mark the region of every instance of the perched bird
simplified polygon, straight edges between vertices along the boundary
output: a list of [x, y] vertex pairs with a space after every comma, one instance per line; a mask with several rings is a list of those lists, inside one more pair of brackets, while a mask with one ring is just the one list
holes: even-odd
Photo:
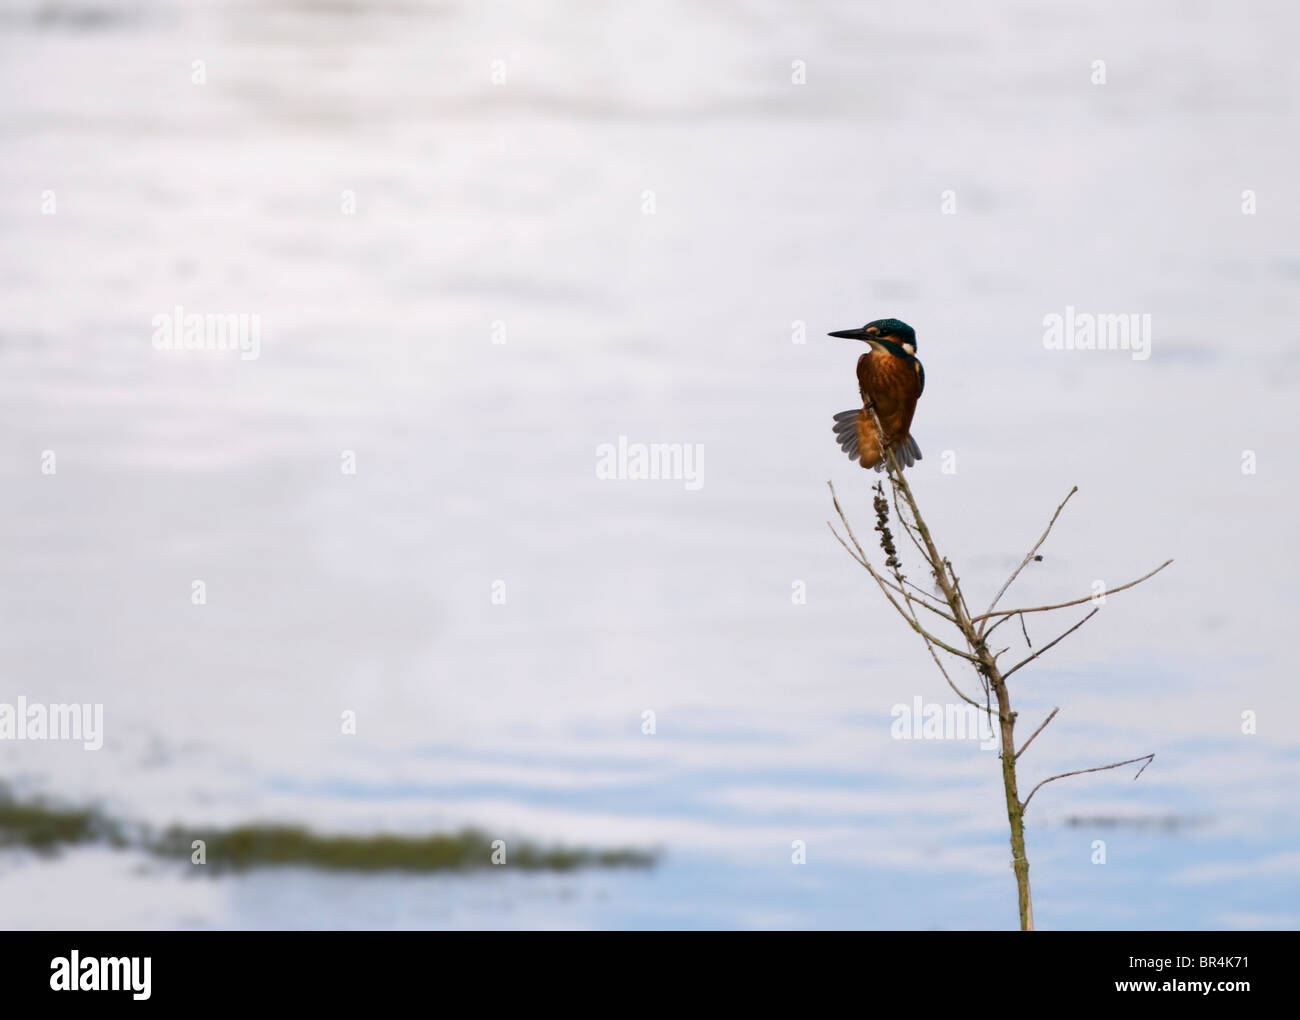
[[914, 329], [899, 319], [889, 318], [872, 321], [858, 329], [830, 332], [829, 336], [866, 342], [871, 349], [857, 360], [857, 374], [864, 408], [847, 410], [834, 415], [834, 430], [841, 449], [864, 467], [882, 471], [885, 465], [874, 422], [868, 408], [873, 406], [884, 430], [886, 442], [902, 467], [909, 467], [922, 458], [920, 449], [909, 433], [917, 402], [924, 388], [924, 369], [915, 354], [917, 344]]

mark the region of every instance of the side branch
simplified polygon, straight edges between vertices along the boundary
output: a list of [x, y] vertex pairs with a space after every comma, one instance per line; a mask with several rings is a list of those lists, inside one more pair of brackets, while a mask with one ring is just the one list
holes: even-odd
[[905, 589], [890, 583], [886, 578], [875, 570], [855, 534], [838, 500], [833, 483], [828, 482], [835, 508], [853, 544], [852, 549], [828, 521], [828, 528], [855, 561], [865, 568], [876, 582], [891, 605], [916, 633], [921, 636], [932, 658], [952, 690], [964, 701], [981, 710], [988, 711], [987, 707], [974, 700], [956, 685], [936, 653], [935, 646], [974, 663], [974, 657], [955, 648], [933, 635], [920, 625], [914, 611], [909, 615], [890, 594], [891, 590], [899, 592], [908, 606], [919, 604], [945, 619], [957, 623], [952, 618], [935, 607], [915, 596], [910, 596]]
[[1004, 681], [1020, 669], [1037, 658], [1087, 622], [1100, 611], [1099, 607], [1094, 609], [1088, 614], [1059, 636], [1020, 662], [1002, 675]]
[[1037, 790], [1048, 783], [1061, 779], [1083, 774], [1113, 769], [1141, 761], [1146, 762], [1134, 777], [1135, 782], [1154, 759], [1156, 754], [1152, 753], [1136, 758], [1093, 768], [1077, 770], [1050, 777], [1042, 781], [1032, 789], [1021, 805], [1022, 813], [1027, 810], [1030, 801]]
[[971, 622], [977, 622], [990, 616], [1001, 598], [1032, 559], [1048, 537], [1055, 523], [1065, 506], [1077, 491], [1078, 487], [1074, 486], [1054, 512], [1046, 529], [1019, 565], [999, 590], [993, 599], [985, 613]]
[[[1090, 595], [1062, 603], [1029, 608], [1021, 608], [1006, 610], [999, 610], [974, 618], [971, 622], [977, 622], [996, 617], [1004, 618], [1023, 613], [1030, 613], [1051, 611], [1082, 604], [1093, 600], [1096, 596]], [[1108, 595], [1124, 591], [1137, 585], [1152, 577], [1171, 564], [1174, 560], [1170, 559], [1148, 573], [1137, 579], [1117, 587], [1108, 589], [1102, 594]]]
[[[924, 559], [930, 567], [942, 595], [963, 635], [974, 648], [974, 629], [957, 591], [955, 583], [944, 558], [939, 554], [893, 452], [885, 443], [886, 433], [874, 406], [869, 404], [867, 408], [874, 425], [881, 455], [887, 471], [896, 497], [900, 491], [911, 512], [913, 524], [924, 548]], [[962, 655], [978, 667], [982, 661], [976, 656]]]
[[1046, 727], [1058, 713], [1060, 711], [1059, 707], [1055, 707], [1044, 721], [1025, 742], [1020, 749], [1014, 753], [1013, 759], [1018, 759], [1025, 751], [1032, 742]]
[[[877, 576], [877, 580], [909, 602], [917, 604], [951, 623], [956, 624], [956, 620], [937, 606], [928, 601], [928, 595], [913, 583], [904, 579], [904, 583], [916, 590], [916, 594], [909, 594], [904, 588], [882, 576]], [[831, 522], [827, 522], [832, 533], [855, 561], [868, 570], [872, 569], [864, 551], [858, 542], [836, 498], [833, 486], [829, 482], [836, 508], [858, 552], [848, 546], [835, 530]]]
[[[978, 657], [954, 647], [922, 627], [916, 619], [902, 608], [891, 593], [888, 581], [876, 571], [864, 554], [863, 558], [854, 557], [870, 574], [876, 582], [891, 605], [916, 633], [949, 653], [973, 663], [979, 663]], [[828, 522], [828, 526], [835, 536], [847, 550], [848, 546]], [[836, 500], [836, 507], [848, 529], [848, 524]]]

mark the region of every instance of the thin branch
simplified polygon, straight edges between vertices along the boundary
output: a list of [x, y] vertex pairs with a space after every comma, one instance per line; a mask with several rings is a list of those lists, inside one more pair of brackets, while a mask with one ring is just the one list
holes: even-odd
[[960, 585], [960, 580], [955, 574], [950, 560], [945, 559], [945, 563], [949, 572], [955, 590], [967, 617], [969, 620], [970, 612]]
[[[913, 601], [950, 622], [956, 624], [955, 619], [938, 607], [928, 602], [923, 601], [917, 596], [912, 596]], [[855, 561], [864, 567], [868, 567], [868, 563], [849, 547], [834, 529], [828, 520], [828, 526], [837, 539]], [[885, 585], [898, 594], [906, 598], [910, 597], [905, 590], [882, 576], [881, 579]], [[924, 591], [911, 582], [905, 579], [905, 583], [916, 589], [924, 596]], [[847, 521], [845, 521], [846, 527], [848, 527]], [[861, 546], [857, 547], [861, 552]], [[854, 537], [855, 546], [857, 544]]]
[[848, 520], [839, 504], [837, 496], [835, 492], [833, 484], [828, 481], [828, 485], [832, 493], [833, 504], [845, 526], [847, 532], [855, 547], [858, 551], [860, 561], [866, 566], [867, 560], [866, 555], [853, 532]]
[[1025, 665], [1037, 658], [1079, 628], [1099, 612], [1100, 607], [1097, 607], [1062, 634], [1003, 674], [1004, 681]]
[[[910, 608], [914, 605], [921, 605], [955, 625], [956, 621], [951, 616], [932, 607], [918, 597], [910, 595], [902, 586], [894, 587], [902, 596], [906, 605]], [[930, 633], [920, 626], [918, 619], [913, 609], [911, 620], [917, 633], [921, 635], [937, 665], [947, 678], [947, 674], [935, 653], [932, 641], [937, 641]], [[966, 697], [949, 679], [949, 684], [959, 696]], [[939, 642], [944, 649], [958, 654], [962, 654], [951, 647]], [[906, 581], [900, 571], [896, 571], [898, 579], [902, 582]]]
[[832, 533], [855, 561], [861, 565], [866, 566], [866, 564], [848, 545], [835, 530], [831, 522], [827, 521], [828, 527]]
[[999, 590], [993, 599], [985, 613], [979, 619], [983, 619], [991, 615], [998, 602], [1037, 552], [1046, 540], [1064, 507], [1078, 490], [1078, 486], [1074, 486], [1054, 512], [1045, 531], [1019, 565]]
[[934, 614], [951, 623], [956, 624], [955, 619], [946, 612], [923, 600], [917, 595], [908, 593], [903, 589], [891, 585], [898, 593], [908, 600], [925, 608]]
[[[1025, 613], [1052, 611], [1077, 605], [1093, 600], [1097, 596], [1089, 595], [1063, 603], [1029, 608], [1020, 608], [1009, 610], [999, 610], [994, 613], [988, 613], [975, 618], [971, 622], [975, 623], [989, 618], [993, 616], [1005, 618], [1018, 614]], [[1143, 582], [1158, 573], [1174, 561], [1170, 558], [1156, 568], [1139, 578], [1120, 586], [1106, 590], [1101, 594], [1108, 595], [1129, 589]]]
[[[947, 651], [973, 661], [973, 657], [964, 654], [933, 637], [919, 624], [914, 615], [910, 619], [897, 604], [886, 589], [893, 587], [884, 577], [876, 572], [856, 538], [839, 502], [833, 484], [828, 482], [832, 495], [834, 505], [850, 537], [862, 557], [856, 556], [828, 521], [828, 526], [842, 546], [865, 568], [882, 589], [887, 599], [917, 633], [921, 635], [926, 644], [927, 649], [950, 687], [962, 700], [976, 707], [988, 711], [987, 706], [982, 706], [957, 687], [935, 651], [935, 644]], [[927, 605], [933, 611], [938, 611]], [[906, 592], [902, 594], [907, 598]]]
[[1001, 616], [981, 635], [986, 642], [989, 640], [993, 632], [1003, 623], [1012, 618], [1014, 614], [1013, 615]]
[[[916, 633], [949, 653], [978, 665], [979, 659], [975, 656], [956, 648], [930, 632], [920, 625], [919, 621], [905, 611], [890, 592], [891, 587], [886, 579], [881, 575], [867, 562], [860, 561], [876, 582], [891, 605]], [[832, 527], [832, 533], [839, 537]]]
[[[940, 557], [924, 524], [901, 468], [892, 451], [886, 446], [884, 428], [873, 406], [869, 406], [881, 455], [887, 465], [896, 514], [928, 565], [953, 615], [951, 622], [957, 627], [969, 644], [975, 632], [969, 621], [969, 612], [949, 563]], [[959, 690], [943, 670], [950, 687], [964, 700], [981, 708], [991, 717], [993, 712], [989, 703], [989, 682], [983, 671], [983, 664], [978, 655], [968, 655], [939, 642], [940, 646], [977, 666], [987, 703], [981, 706]], [[910, 508], [913, 521], [907, 520], [898, 502], [900, 491]], [[937, 654], [930, 648], [932, 656], [938, 664]]]
[[936, 653], [933, 645], [927, 640], [926, 646], [938, 668], [952, 690], [963, 700], [977, 708], [986, 712], [990, 716], [994, 715], [988, 705], [982, 705], [970, 697], [966, 693], [959, 689], [946, 670]]
[[1018, 618], [1022, 626], [1022, 633], [1025, 639], [1027, 647], [1032, 648], [1032, 643], [1028, 636], [1023, 614], [1019, 614]]
[[[889, 587], [897, 593], [910, 601], [914, 601], [956, 626], [958, 622], [947, 612], [928, 601], [922, 601], [932, 597], [904, 576], [902, 578], [903, 586], [885, 579]], [[903, 584], [916, 590], [917, 594], [912, 594], [906, 591]]]
[[[920, 625], [913, 606], [918, 604], [956, 625], [957, 621], [952, 617], [935, 608], [918, 596], [910, 595], [904, 586], [918, 587], [902, 574], [895, 555], [895, 566], [894, 571], [898, 584], [891, 586], [902, 595], [905, 603], [912, 610], [911, 621], [915, 629], [922, 637], [933, 660], [950, 687], [960, 698], [978, 708], [981, 706], [956, 686], [938, 656], [930, 635]], [[895, 502], [895, 509], [900, 521], [903, 517]], [[987, 712], [987, 706], [983, 706]]]
[[[964, 636], [968, 634], [969, 614], [965, 610], [944, 567], [944, 561], [938, 552], [921, 515], [894, 453], [885, 443], [885, 430], [873, 404], [868, 404], [865, 408], [871, 416], [875, 429], [878, 445], [887, 468], [892, 487], [897, 492], [901, 492], [911, 511], [913, 521], [925, 547], [925, 560], [930, 565], [940, 589]], [[963, 656], [977, 663], [981, 662], [976, 656]]]
[[[905, 584], [916, 592], [916, 597], [930, 599], [934, 596], [910, 580], [905, 578]], [[938, 609], [934, 609], [951, 622], [956, 624], [956, 620], [948, 614]]]
[[[926, 528], [921, 521], [919, 510], [903, 477], [901, 468], [890, 449], [885, 444], [883, 426], [873, 406], [867, 408], [872, 417], [881, 454], [887, 465], [896, 515], [926, 563], [930, 565], [934, 577], [954, 615], [948, 618], [969, 642], [974, 630], [969, 623], [969, 613], [959, 589], [943, 572], [947, 561], [940, 559]], [[981, 669], [981, 659], [976, 655], [966, 654], [941, 642], [935, 642], [945, 650], [974, 664], [980, 674], [987, 703], [981, 705], [969, 697], [955, 685], [942, 665], [930, 642], [931, 635], [914, 626], [927, 642], [927, 647], [950, 687], [962, 700], [984, 710], [991, 718], [994, 714], [988, 701], [989, 689], [988, 682]], [[912, 521], [907, 520], [898, 502], [900, 490], [911, 509]], [[926, 544], [922, 549], [921, 540]]]
[[897, 518], [901, 523], [916, 549], [923, 559], [929, 559], [917, 535], [914, 525], [908, 522], [901, 509], [898, 499], [898, 487], [892, 484], [891, 478], [891, 493]]
[[[915, 632], [949, 653], [977, 664], [980, 660], [972, 654], [959, 650], [926, 630], [901, 607], [890, 592], [890, 586], [886, 579], [878, 573], [862, 553], [862, 558], [854, 557], [870, 574], [877, 583], [891, 605]], [[856, 539], [834, 492], [834, 488], [832, 483], [833, 502], [854, 544], [861, 553], [861, 548]], [[837, 539], [844, 545], [843, 540], [828, 521], [828, 526]]]
[[1102, 771], [1116, 768], [1142, 761], [1146, 762], [1134, 777], [1135, 782], [1144, 771], [1146, 767], [1154, 760], [1155, 753], [1124, 761], [1093, 768], [1077, 770], [1050, 777], [1042, 781], [1033, 788], [1021, 805], [1022, 814], [1026, 811], [1032, 796], [1043, 786], [1053, 781], [1077, 775]]
[[932, 642], [940, 648], [977, 666], [981, 663], [977, 656], [962, 651], [952, 646], [920, 627], [913, 628], [924, 638]]
[[1013, 760], [1017, 760], [1025, 751], [1039, 733], [1041, 733], [1057, 714], [1060, 708], [1056, 706], [1043, 722], [1025, 742], [1019, 750], [1014, 753]]
[[[982, 705], [969, 696], [956, 685], [938, 656], [934, 646], [925, 630], [919, 627], [919, 622], [913, 610], [912, 620], [926, 645], [927, 650], [951, 689], [960, 698], [978, 709], [983, 709], [990, 717], [992, 713], [987, 705]], [[895, 570], [901, 587], [896, 588], [903, 596], [909, 608], [915, 604], [919, 604], [956, 625], [956, 619], [932, 607], [919, 597], [910, 596], [901, 585], [906, 584], [914, 588], [918, 587], [905, 578], [900, 571]], [[899, 511], [898, 518], [903, 517]], [[896, 513], [898, 508], [895, 503]]]

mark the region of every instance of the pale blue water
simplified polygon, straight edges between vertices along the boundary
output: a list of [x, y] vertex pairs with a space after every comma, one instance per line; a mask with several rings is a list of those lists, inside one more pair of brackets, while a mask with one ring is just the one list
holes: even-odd
[[[99, 848], [48, 861], [0, 854], [0, 926], [266, 927], [1009, 927], [1015, 913], [996, 756], [969, 742], [891, 740], [891, 706], [950, 697], [928, 658], [826, 531], [832, 478], [861, 536], [870, 536], [868, 482], [832, 445], [830, 415], [854, 403], [853, 351], [824, 333], [895, 315], [916, 326], [928, 381], [913, 430], [925, 453], [914, 487], [972, 602], [989, 599], [1072, 484], [1081, 490], [1010, 602], [1033, 605], [1124, 582], [1171, 556], [1175, 566], [1135, 591], [1112, 596], [1096, 621], [1013, 680], [1022, 738], [1057, 704], [1063, 710], [1022, 762], [1025, 789], [1047, 775], [1155, 751], [1153, 766], [1053, 783], [1034, 797], [1029, 834], [1036, 921], [1043, 928], [1300, 926], [1295, 673], [1291, 634], [1298, 332], [1296, 15], [1283, 4], [964, 6], [745, 3], [597, 12], [586, 5], [220, 3], [2, 3], [0, 64], [0, 698], [104, 703], [105, 748], [0, 740], [0, 775], [13, 784], [158, 824], [285, 819], [336, 832], [464, 826], [573, 844], [661, 846], [666, 856], [653, 872], [419, 879], [268, 873], [218, 880]], [[176, 307], [261, 316], [261, 357], [153, 349], [151, 321]], [[1044, 349], [1043, 319], [1066, 310], [1152, 315], [1151, 356]], [[704, 445], [703, 483], [598, 480], [596, 449], [619, 439]], [[1030, 624], [1036, 648], [1078, 617]]]

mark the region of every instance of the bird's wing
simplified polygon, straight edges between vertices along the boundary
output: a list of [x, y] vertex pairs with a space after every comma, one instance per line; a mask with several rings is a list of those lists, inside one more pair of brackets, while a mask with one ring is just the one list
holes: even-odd
[[860, 451], [857, 425], [861, 410], [854, 408], [833, 415], [833, 429], [838, 443], [842, 451], [852, 460], [857, 461], [860, 457]]

